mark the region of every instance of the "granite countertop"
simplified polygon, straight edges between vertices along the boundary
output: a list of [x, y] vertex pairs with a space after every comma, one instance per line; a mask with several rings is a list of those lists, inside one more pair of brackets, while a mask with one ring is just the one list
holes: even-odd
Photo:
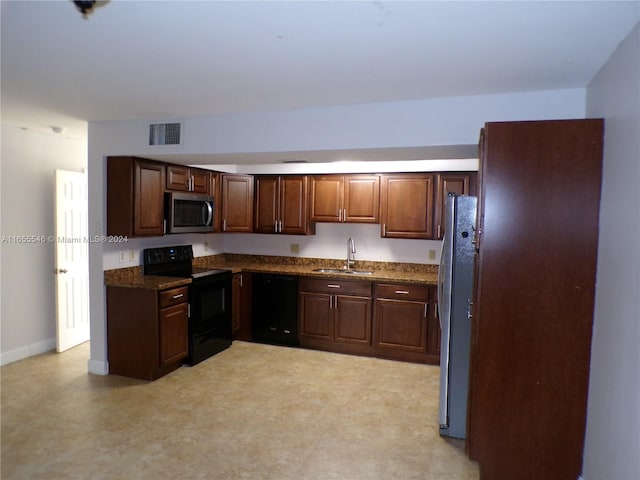
[[[260, 273], [272, 273], [325, 278], [338, 278], [384, 282], [392, 282], [413, 283], [425, 285], [436, 285], [438, 266], [421, 264], [365, 261], [356, 261], [355, 270], [369, 271], [373, 274], [325, 273], [312, 271], [319, 268], [342, 269], [345, 260], [236, 254], [219, 254], [203, 257], [198, 257], [193, 260], [193, 267], [203, 267], [228, 269], [235, 273], [241, 272]], [[160, 290], [190, 284], [192, 279], [172, 277], [143, 275], [140, 266], [104, 271], [105, 285], [122, 287]]]

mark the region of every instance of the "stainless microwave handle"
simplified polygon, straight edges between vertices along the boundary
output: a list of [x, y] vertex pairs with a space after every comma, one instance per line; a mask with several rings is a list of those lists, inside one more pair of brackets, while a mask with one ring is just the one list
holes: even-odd
[[[203, 219], [206, 226], [208, 226], [212, 224], [213, 212], [213, 207], [211, 202], [210, 201], [206, 201], [204, 202], [203, 211]], [[206, 217], [206, 219], [204, 215], [205, 211], [207, 212]]]

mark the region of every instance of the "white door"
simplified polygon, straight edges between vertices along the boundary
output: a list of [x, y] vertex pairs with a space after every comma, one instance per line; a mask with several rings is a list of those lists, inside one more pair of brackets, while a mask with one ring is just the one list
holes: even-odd
[[88, 210], [87, 177], [84, 173], [55, 170], [55, 258], [57, 317], [57, 351], [61, 352], [89, 340], [90, 331], [89, 324], [88, 259]]

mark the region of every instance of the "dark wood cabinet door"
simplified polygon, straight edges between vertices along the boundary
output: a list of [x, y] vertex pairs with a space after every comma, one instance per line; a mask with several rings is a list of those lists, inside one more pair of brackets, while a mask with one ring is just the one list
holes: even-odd
[[333, 296], [328, 294], [318, 293], [301, 292], [299, 296], [300, 328], [300, 337], [311, 337], [331, 341], [333, 338], [333, 312], [332, 308], [333, 300]]
[[376, 338], [376, 347], [427, 353], [427, 310], [428, 306], [427, 302], [409, 301], [402, 301], [386, 299], [376, 299], [376, 323], [377, 327]]
[[159, 317], [160, 367], [164, 367], [184, 359], [188, 356], [188, 303], [184, 303], [161, 309]]
[[308, 220], [308, 180], [306, 176], [289, 175], [279, 176], [261, 176], [255, 176], [255, 195], [254, 232], [267, 233], [298, 234], [303, 235], [316, 232], [310, 226]]
[[254, 225], [254, 231], [260, 233], [276, 233], [279, 210], [279, 177], [275, 176], [260, 176], [255, 178], [255, 207], [254, 214], [255, 218]]
[[369, 345], [371, 344], [371, 297], [361, 297], [336, 295], [333, 300], [334, 304], [334, 341], [344, 343], [351, 343]]
[[222, 231], [227, 232], [243, 232], [247, 233], [253, 231], [253, 176], [247, 175], [222, 174]]
[[381, 211], [382, 237], [389, 238], [403, 238], [430, 239], [434, 238], [433, 229], [433, 194], [434, 176], [430, 174], [396, 174], [382, 176], [381, 191]]
[[307, 188], [308, 180], [307, 176], [282, 176], [280, 179], [279, 202], [279, 216], [280, 224], [279, 233], [292, 234], [299, 234], [303, 235], [309, 233], [308, 216], [308, 192]]
[[344, 180], [343, 212], [342, 217], [342, 222], [365, 223], [379, 223], [380, 177], [377, 175], [347, 175]]
[[183, 191], [189, 191], [190, 179], [189, 168], [184, 166], [176, 165], [166, 165], [166, 190]]
[[166, 166], [166, 189], [174, 191], [188, 191], [198, 193], [210, 194], [210, 172], [203, 169], [192, 168], [180, 165], [174, 165], [170, 164]]
[[437, 239], [442, 239], [444, 236], [444, 217], [445, 199], [449, 193], [454, 193], [460, 195], [476, 195], [477, 191], [477, 175], [474, 173], [467, 172], [463, 173], [450, 173], [438, 174], [437, 179], [435, 215], [435, 234]]
[[[441, 349], [441, 330], [438, 313], [437, 304], [433, 298], [428, 307], [429, 313], [427, 321], [427, 353], [432, 355], [439, 356]], [[436, 292], [434, 287], [434, 297]]]
[[211, 195], [210, 186], [210, 172], [206, 170], [202, 169], [198, 169], [190, 168], [191, 184], [191, 190], [195, 193], [200, 193], [207, 194]]
[[327, 175], [325, 176], [311, 176], [310, 221], [315, 222], [341, 222], [364, 223], [379, 223], [380, 179], [379, 175]]
[[309, 220], [313, 222], [340, 222], [342, 217], [343, 193], [343, 177], [338, 175], [318, 176], [311, 176], [310, 209], [310, 216]]
[[582, 470], [596, 274], [604, 122], [600, 119], [519, 122], [498, 122], [485, 124], [481, 169], [478, 266], [476, 279], [477, 293], [472, 343], [469, 400], [468, 447], [471, 458], [478, 461], [484, 479], [493, 480], [509, 478], [558, 480], [578, 478]]
[[222, 188], [221, 173], [217, 172], [210, 172], [209, 179], [209, 193], [214, 199], [214, 232], [220, 232], [222, 229]]
[[147, 380], [154, 380], [180, 367], [183, 361], [188, 355], [188, 320], [187, 287], [181, 287], [160, 291], [144, 288], [115, 287], [107, 286], [107, 344], [110, 374], [119, 375]]
[[163, 236], [164, 206], [165, 174], [164, 164], [140, 160], [136, 160], [134, 165], [134, 215], [133, 230], [134, 236]]

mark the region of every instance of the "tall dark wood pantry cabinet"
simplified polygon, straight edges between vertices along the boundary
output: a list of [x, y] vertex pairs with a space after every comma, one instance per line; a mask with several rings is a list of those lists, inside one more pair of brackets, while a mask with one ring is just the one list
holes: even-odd
[[482, 480], [575, 480], [581, 472], [584, 441], [594, 299], [604, 122], [600, 119], [487, 123], [481, 137], [477, 243], [476, 288], [472, 318], [472, 340], [467, 449], [471, 458], [479, 461]]

